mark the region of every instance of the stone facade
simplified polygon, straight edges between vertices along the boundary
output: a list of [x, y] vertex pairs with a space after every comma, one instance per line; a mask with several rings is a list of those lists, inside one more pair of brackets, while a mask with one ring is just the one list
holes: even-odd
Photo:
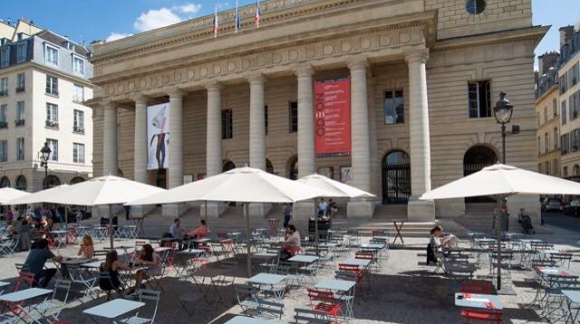
[[[417, 199], [423, 192], [462, 176], [464, 155], [473, 146], [484, 146], [496, 153], [502, 151], [499, 128], [489, 111], [470, 119], [468, 83], [486, 80], [490, 85], [486, 92], [493, 94], [486, 102], [495, 101], [500, 90], [506, 91], [515, 106], [513, 121], [519, 123], [522, 132], [508, 141], [508, 163], [535, 170], [535, 140], [533, 50], [548, 28], [531, 26], [531, 0], [488, 0], [484, 12], [468, 14], [464, 0], [269, 0], [261, 3], [261, 25], [256, 29], [252, 23], [254, 6], [241, 7], [242, 29], [234, 34], [233, 10], [219, 13], [220, 29], [217, 38], [212, 37], [212, 17], [208, 16], [96, 46], [94, 55], [95, 77], [91, 80], [101, 88], [91, 103], [94, 108], [95, 143], [94, 165], [94, 175], [122, 172], [124, 176], [155, 184], [167, 181], [169, 188], [181, 184], [184, 175], [194, 179], [220, 172], [226, 161], [240, 167], [246, 164], [264, 169], [270, 165], [275, 173], [289, 178], [297, 167], [299, 177], [314, 172], [325, 172], [339, 180], [341, 168], [351, 167], [352, 185], [377, 194], [378, 200], [351, 200], [348, 206], [348, 217], [371, 217], [376, 203], [408, 203], [409, 220], [433, 220], [436, 214], [441, 217], [462, 216], [465, 209], [464, 201], [427, 202]], [[314, 154], [312, 81], [350, 77], [352, 156], [321, 158]], [[178, 149], [170, 154], [175, 161], [162, 176], [155, 171], [144, 171], [142, 160], [146, 158], [142, 111], [145, 106], [166, 101], [182, 118], [171, 121], [177, 130]], [[387, 158], [391, 152], [401, 152], [409, 157], [410, 181], [394, 180], [384, 171]], [[403, 97], [403, 117], [392, 124], [385, 115], [385, 101], [390, 94]], [[232, 110], [232, 139], [221, 139], [219, 110]], [[517, 199], [518, 204], [533, 211], [537, 197]], [[289, 111], [297, 104], [297, 131], [293, 130]], [[403, 195], [403, 200], [390, 200], [390, 195]], [[397, 189], [397, 183], [407, 189], [404, 193]]]

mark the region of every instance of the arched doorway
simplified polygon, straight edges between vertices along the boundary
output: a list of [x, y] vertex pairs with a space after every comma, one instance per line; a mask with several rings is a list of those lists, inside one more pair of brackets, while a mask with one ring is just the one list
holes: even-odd
[[266, 172], [273, 174], [274, 172], [274, 170], [273, 165], [269, 159], [266, 159]]
[[16, 183], [15, 188], [19, 190], [26, 191], [27, 187], [27, 180], [25, 176], [21, 175], [19, 175], [16, 179]]
[[48, 175], [43, 182], [43, 188], [49, 189], [50, 188], [58, 186], [61, 184], [60, 180], [57, 176], [53, 175]]
[[410, 158], [408, 154], [401, 150], [394, 150], [385, 155], [382, 164], [382, 172], [383, 204], [407, 204], [410, 196], [411, 196], [411, 175]]
[[237, 167], [235, 165], [232, 161], [228, 160], [225, 160], [223, 163], [222, 172], [225, 172], [233, 169]]
[[0, 180], [0, 188], [10, 187], [10, 180], [7, 176], [3, 176]]
[[83, 182], [85, 181], [85, 179], [79, 176], [75, 176], [77, 177], [73, 177], [70, 182], [71, 185]]
[[[463, 165], [463, 175], [467, 176], [474, 173], [479, 171], [485, 167], [495, 164], [498, 160], [496, 153], [488, 147], [483, 145], [476, 145], [467, 150], [464, 156]], [[484, 197], [469, 197], [465, 198], [465, 203], [486, 203], [496, 201], [492, 198], [483, 196]]]
[[293, 155], [288, 161], [287, 166], [288, 173], [287, 177], [292, 180], [297, 180], [298, 178], [298, 164], [297, 166], [298, 159], [297, 155]]

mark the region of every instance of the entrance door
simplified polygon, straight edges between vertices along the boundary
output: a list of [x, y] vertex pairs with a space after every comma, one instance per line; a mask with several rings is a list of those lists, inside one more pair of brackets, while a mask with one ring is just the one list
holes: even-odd
[[411, 196], [411, 176], [410, 159], [407, 153], [403, 151], [393, 151], [388, 153], [383, 160], [382, 172], [383, 204], [407, 204], [410, 196]]
[[[463, 164], [464, 170], [464, 177], [479, 171], [485, 167], [490, 166], [494, 164], [498, 161], [497, 157], [494, 151], [487, 147], [482, 145], [476, 145], [467, 150], [464, 156], [464, 160]], [[465, 203], [484, 203], [495, 202], [494, 198], [482, 196], [480, 197], [469, 197], [465, 198]]]

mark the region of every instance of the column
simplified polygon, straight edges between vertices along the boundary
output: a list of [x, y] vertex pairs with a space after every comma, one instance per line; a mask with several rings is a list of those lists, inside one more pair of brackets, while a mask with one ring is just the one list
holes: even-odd
[[168, 189], [174, 188], [183, 184], [183, 150], [182, 113], [183, 91], [176, 89], [169, 93], [169, 143], [167, 155], [168, 161], [168, 172], [167, 177]]
[[104, 123], [103, 146], [103, 175], [116, 175], [118, 170], [117, 161], [118, 157], [117, 136], [117, 108], [116, 103], [110, 102], [106, 102], [104, 108]]
[[366, 72], [368, 65], [367, 59], [358, 59], [350, 62], [348, 66], [350, 70], [351, 78], [351, 135], [352, 155], [351, 159], [352, 167], [352, 185], [364, 191], [370, 191], [370, 171], [369, 173], [370, 164], [369, 130], [367, 100], [367, 77]]
[[425, 192], [431, 189], [430, 139], [427, 84], [425, 63], [428, 58], [428, 51], [415, 51], [405, 54], [405, 60], [407, 61], [409, 73], [409, 122], [410, 140], [411, 178], [411, 185], [412, 195], [409, 202], [408, 209], [408, 216], [410, 221], [434, 221], [435, 215], [435, 206], [433, 201], [421, 201], [416, 199]]
[[134, 180], [143, 183], [148, 183], [147, 170], [147, 161], [148, 157], [147, 146], [147, 96], [139, 95], [134, 97], [135, 105], [134, 148]]
[[301, 178], [316, 172], [315, 163], [314, 125], [313, 100], [313, 74], [314, 72], [310, 66], [303, 66], [295, 70], [298, 83], [298, 133], [297, 140], [298, 162], [298, 177]]
[[249, 143], [250, 165], [251, 167], [265, 170], [265, 162], [266, 158], [265, 151], [265, 132], [264, 99], [264, 77], [260, 74], [248, 77], [250, 84], [250, 126]]
[[219, 174], [222, 170], [221, 135], [221, 83], [215, 82], [210, 84], [206, 85], [207, 93], [207, 123], [206, 146], [206, 175], [211, 176]]

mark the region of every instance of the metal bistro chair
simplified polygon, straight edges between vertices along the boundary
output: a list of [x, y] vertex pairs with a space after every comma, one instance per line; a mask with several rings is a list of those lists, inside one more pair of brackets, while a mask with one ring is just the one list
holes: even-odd
[[307, 289], [307, 293], [310, 301], [311, 306], [313, 310], [325, 312], [324, 313], [329, 316], [332, 316], [335, 322], [338, 323], [338, 315], [341, 309], [341, 305], [337, 303], [334, 297], [334, 293], [331, 291], [316, 289]]
[[[72, 282], [67, 280], [56, 279], [53, 292], [50, 298], [48, 298], [42, 302], [33, 306], [33, 308], [39, 312], [43, 317], [52, 317], [51, 321], [58, 320], [60, 315], [63, 309], [67, 307], [68, 303], [68, 298]], [[65, 296], [62, 300], [57, 298], [57, 295], [59, 295], [59, 291]]]
[[253, 312], [257, 312], [258, 304], [258, 300], [257, 296], [258, 290], [257, 288], [250, 285], [244, 284], [234, 284], [234, 289], [236, 296], [237, 302], [241, 309], [243, 314], [245, 314]]
[[131, 324], [142, 324], [149, 323], [153, 324], [157, 313], [160, 299], [161, 292], [156, 290], [146, 289], [140, 289], [138, 296], [139, 301], [150, 305], [155, 304], [154, 309], [151, 314], [146, 317], [143, 316], [143, 310], [139, 309], [134, 316], [127, 318], [121, 320], [120, 323]]
[[467, 324], [472, 323], [472, 320], [478, 322], [476, 323], [485, 322], [495, 323], [499, 324], [502, 323], [502, 310], [482, 309], [471, 309], [465, 308], [461, 310], [462, 323]]
[[[572, 258], [572, 254], [570, 253], [560, 252], [562, 253], [554, 253], [550, 254], [550, 260], [554, 262], [557, 266], [563, 267], [565, 266], [569, 269]], [[567, 262], [567, 267], [566, 265]]]
[[327, 324], [332, 323], [332, 319], [326, 312], [322, 311], [313, 310], [308, 308], [302, 307], [298, 307], [294, 309], [295, 312], [294, 319], [296, 323], [302, 323], [313, 324], [311, 323], [320, 324]]

